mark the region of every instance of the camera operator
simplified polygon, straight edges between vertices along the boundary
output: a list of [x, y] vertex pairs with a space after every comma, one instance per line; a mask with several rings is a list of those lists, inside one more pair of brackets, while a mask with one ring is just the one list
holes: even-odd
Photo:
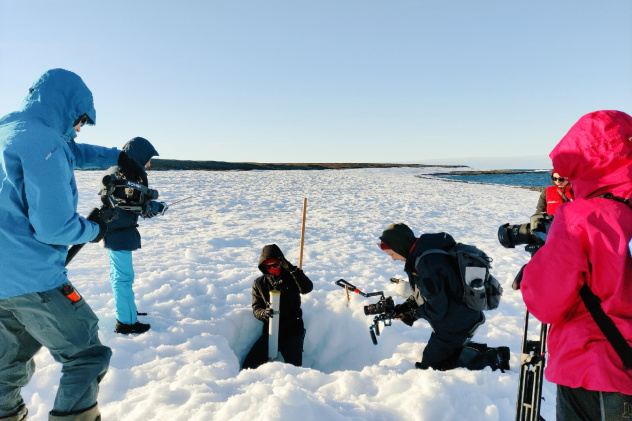
[[584, 284], [597, 296], [603, 310], [623, 337], [623, 343], [632, 344], [632, 258], [627, 248], [632, 236], [632, 209], [624, 203], [602, 196], [608, 193], [616, 199], [632, 198], [632, 117], [620, 111], [598, 111], [582, 116], [550, 153], [554, 168], [568, 176], [575, 192], [575, 200], [564, 204], [558, 208], [545, 243], [525, 267], [520, 288], [528, 310], [543, 323], [550, 324], [548, 340], [549, 357], [545, 372], [547, 380], [558, 384], [556, 410], [558, 420], [619, 420], [632, 418], [632, 367], [625, 367], [614, 347], [602, 331], [582, 300], [586, 290]]
[[415, 237], [413, 231], [403, 223], [391, 224], [382, 234], [380, 246], [394, 261], [405, 261], [404, 269], [408, 275], [413, 295], [402, 304], [395, 306], [394, 317], [411, 326], [416, 319], [423, 318], [429, 322], [433, 331], [423, 352], [422, 361], [415, 364], [415, 368], [424, 369], [432, 368], [441, 371], [461, 367], [471, 370], [481, 370], [488, 366], [495, 370], [509, 370], [509, 347], [488, 348], [486, 344], [470, 342], [477, 328], [486, 321], [482, 312], [471, 309], [462, 302], [463, 288], [458, 269], [450, 256], [434, 254], [418, 258], [426, 251], [432, 249], [450, 250], [456, 243], [448, 233], [422, 234], [419, 238]]
[[68, 280], [65, 265], [69, 245], [98, 241], [105, 235], [106, 225], [96, 208], [86, 219], [77, 214], [78, 193], [73, 169], [105, 168], [118, 162], [129, 176], [146, 177], [142, 168], [130, 162], [125, 153], [113, 148], [75, 143], [74, 139], [85, 124], [95, 125], [96, 117], [92, 93], [78, 75], [63, 69], [52, 69], [42, 74], [29, 90], [28, 94], [17, 111], [0, 118], [0, 267], [2, 271], [0, 295], [0, 420], [21, 421], [27, 418], [27, 410], [19, 390], [27, 384], [34, 372], [33, 356], [45, 346], [56, 361], [62, 364], [62, 375], [49, 420], [100, 420], [97, 402], [99, 384], [108, 369], [111, 349], [102, 345], [98, 336], [98, 319], [88, 304], [74, 289]]
[[[140, 213], [116, 207], [116, 217], [108, 223], [108, 230], [103, 240], [103, 245], [107, 249], [110, 263], [110, 280], [113, 292], [117, 320], [114, 331], [121, 334], [142, 334], [150, 329], [150, 324], [142, 323], [137, 320], [137, 315], [146, 313], [138, 313], [135, 303], [135, 298], [133, 287], [135, 277], [132, 252], [141, 248], [141, 237], [137, 227], [139, 215], [145, 218], [150, 218], [164, 213], [168, 207], [165, 203], [151, 200], [145, 203]], [[149, 169], [152, 157], [160, 155], [146, 138], [136, 137], [126, 143], [123, 148], [128, 157], [144, 167]], [[113, 166], [106, 171], [104, 179], [110, 176], [121, 179], [121, 167]], [[144, 186], [149, 186], [147, 181]]]

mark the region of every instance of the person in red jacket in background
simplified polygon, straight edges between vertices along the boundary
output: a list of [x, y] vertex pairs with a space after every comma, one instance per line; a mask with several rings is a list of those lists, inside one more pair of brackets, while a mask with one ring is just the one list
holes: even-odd
[[558, 171], [554, 169], [551, 173], [551, 181], [554, 185], [547, 187], [541, 194], [536, 209], [536, 213], [546, 213], [550, 215], [554, 215], [558, 207], [562, 204], [573, 200], [574, 196], [573, 190], [569, 182], [568, 177], [561, 177]]
[[585, 283], [601, 302], [601, 307], [623, 336], [623, 344], [632, 345], [632, 259], [628, 247], [632, 234], [632, 210], [629, 205], [618, 200], [632, 198], [632, 117], [620, 111], [598, 111], [583, 116], [560, 141], [550, 154], [554, 167], [562, 174], [567, 174], [575, 192], [575, 199], [557, 210], [546, 241], [525, 267], [520, 287], [527, 310], [543, 323], [551, 324], [547, 343], [549, 355], [545, 372], [547, 380], [557, 384], [556, 420], [620, 420], [632, 418], [632, 367], [626, 368], [622, 360], [587, 309], [579, 293]]

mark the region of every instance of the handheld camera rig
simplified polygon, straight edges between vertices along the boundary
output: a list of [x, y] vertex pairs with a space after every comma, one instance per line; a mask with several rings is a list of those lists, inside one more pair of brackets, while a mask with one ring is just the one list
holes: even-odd
[[102, 183], [103, 187], [100, 194], [102, 203], [108, 208], [118, 208], [136, 213], [142, 213], [144, 206], [148, 201], [158, 199], [159, 195], [157, 190], [150, 189], [141, 183], [128, 180], [124, 178], [113, 175], [107, 175], [103, 178]]
[[[118, 208], [136, 213], [141, 214], [147, 202], [157, 199], [160, 196], [157, 190], [150, 189], [142, 183], [131, 181], [113, 174], [104, 176], [102, 180], [103, 187], [100, 193], [102, 205], [100, 209], [101, 219], [106, 223], [118, 217], [116, 210]], [[71, 246], [66, 257], [65, 266], [67, 266], [86, 243]]]
[[[543, 376], [546, 359], [546, 342], [548, 331], [548, 324], [540, 324], [539, 340], [528, 340], [527, 336], [530, 316], [529, 311], [525, 310], [525, 316], [520, 361], [520, 374], [516, 410], [516, 421], [541, 421], [545, 420], [540, 416], [540, 406], [542, 399]], [[533, 256], [542, 245], [544, 245], [553, 219], [553, 215], [543, 214], [535, 214], [531, 218], [529, 223], [518, 225], [505, 224], [498, 228], [498, 237], [500, 244], [506, 248], [512, 248], [520, 244], [525, 244], [525, 250]], [[519, 290], [524, 265], [515, 278], [512, 286], [514, 290]]]
[[380, 334], [379, 322], [382, 321], [385, 327], [392, 325], [392, 317], [394, 313], [394, 309], [395, 305], [392, 296], [385, 297], [383, 290], [370, 293], [365, 293], [356, 288], [356, 287], [343, 279], [340, 279], [334, 283], [339, 286], [364, 297], [381, 296], [377, 303], [364, 306], [364, 311], [365, 315], [375, 315], [373, 322], [369, 329], [370, 334], [373, 344], [377, 346], [377, 338]]

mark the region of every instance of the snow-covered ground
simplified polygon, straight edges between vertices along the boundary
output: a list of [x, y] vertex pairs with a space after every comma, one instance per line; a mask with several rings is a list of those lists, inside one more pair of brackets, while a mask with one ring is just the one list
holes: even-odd
[[[188, 420], [389, 420], [467, 420], [504, 421], [514, 419], [518, 380], [517, 370], [525, 307], [519, 293], [510, 288], [514, 276], [529, 257], [523, 249], [505, 249], [497, 241], [497, 228], [504, 223], [527, 223], [536, 206], [539, 192], [510, 187], [460, 183], [417, 177], [440, 169], [393, 168], [348, 170], [223, 172], [182, 171], [149, 172], [150, 187], [160, 190], [162, 200], [170, 203], [189, 196], [193, 198], [172, 206], [164, 216], [140, 222], [144, 248], [134, 253], [136, 276], [135, 291], [139, 310], [150, 314], [140, 319], [153, 325], [149, 333], [127, 337], [113, 332], [115, 317], [106, 251], [98, 245], [88, 243], [69, 266], [69, 278], [99, 316], [101, 341], [114, 350], [110, 368], [100, 387], [99, 404], [105, 421]], [[476, 244], [494, 258], [493, 272], [506, 290], [499, 309], [487, 313], [487, 321], [474, 338], [491, 346], [507, 345], [512, 349], [511, 372], [455, 370], [444, 372], [415, 370], [431, 330], [422, 320], [409, 327], [397, 321], [383, 329], [375, 347], [368, 333], [372, 318], [364, 315], [363, 306], [378, 301], [353, 294], [349, 303], [335, 281], [343, 278], [365, 292], [383, 290], [401, 303], [390, 277], [405, 278], [402, 262], [394, 262], [376, 246], [382, 230], [394, 222], [405, 222], [417, 233], [447, 231], [459, 242]], [[276, 242], [290, 261], [298, 265], [303, 197], [308, 199], [303, 268], [314, 283], [314, 291], [302, 298], [306, 332], [303, 368], [274, 361], [255, 370], [238, 370], [247, 352], [260, 333], [261, 323], [252, 316], [251, 305], [251, 283], [260, 273], [256, 267], [262, 246]], [[44, 349], [36, 357], [37, 371], [23, 393], [32, 421], [45, 420], [53, 402], [61, 368]], [[81, 215], [99, 204], [98, 188], [101, 172], [77, 172]], [[545, 419], [554, 419], [555, 385], [545, 383], [542, 413]]]

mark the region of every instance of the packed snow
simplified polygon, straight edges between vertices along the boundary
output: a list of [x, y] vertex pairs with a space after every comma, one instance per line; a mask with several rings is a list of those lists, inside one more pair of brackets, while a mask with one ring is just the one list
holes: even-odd
[[[100, 318], [100, 339], [114, 351], [109, 370], [102, 383], [98, 401], [104, 421], [189, 420], [329, 420], [465, 420], [504, 421], [514, 419], [519, 376], [518, 367], [525, 309], [520, 293], [511, 289], [512, 279], [529, 257], [522, 247], [506, 250], [497, 241], [497, 228], [504, 223], [525, 224], [535, 209], [539, 192], [500, 185], [469, 184], [417, 176], [444, 170], [436, 168], [349, 169], [345, 170], [220, 172], [190, 171], [149, 171], [150, 187], [160, 191], [160, 199], [170, 203], [193, 196], [170, 207], [165, 215], [140, 221], [143, 248], [134, 253], [136, 300], [139, 310], [149, 314], [139, 319], [153, 326], [147, 334], [126, 336], [114, 333], [115, 317], [106, 250], [96, 244], [87, 244], [69, 265], [69, 278]], [[416, 234], [447, 231], [459, 242], [477, 245], [494, 258], [492, 271], [506, 289], [499, 309], [486, 313], [487, 320], [473, 340], [493, 346], [507, 345], [512, 349], [510, 372], [454, 370], [446, 372], [415, 370], [431, 330], [423, 319], [409, 327], [398, 321], [382, 329], [375, 347], [368, 332], [373, 318], [364, 314], [363, 306], [378, 301], [352, 294], [349, 301], [335, 280], [344, 279], [366, 293], [382, 290], [401, 303], [390, 277], [405, 278], [402, 262], [393, 262], [377, 245], [380, 233], [393, 222], [406, 222]], [[307, 198], [303, 268], [314, 284], [314, 291], [302, 297], [306, 331], [303, 368], [276, 361], [252, 370], [240, 371], [240, 365], [262, 329], [251, 310], [251, 284], [260, 273], [256, 267], [262, 246], [276, 242], [293, 264], [299, 262], [303, 198]], [[44, 348], [36, 355], [37, 372], [23, 392], [31, 421], [46, 420], [57, 389], [61, 368]], [[79, 212], [84, 215], [99, 204], [98, 192], [102, 171], [76, 172], [80, 195]], [[544, 383], [542, 416], [554, 420], [555, 385]], [[536, 321], [531, 336], [540, 332]]]

